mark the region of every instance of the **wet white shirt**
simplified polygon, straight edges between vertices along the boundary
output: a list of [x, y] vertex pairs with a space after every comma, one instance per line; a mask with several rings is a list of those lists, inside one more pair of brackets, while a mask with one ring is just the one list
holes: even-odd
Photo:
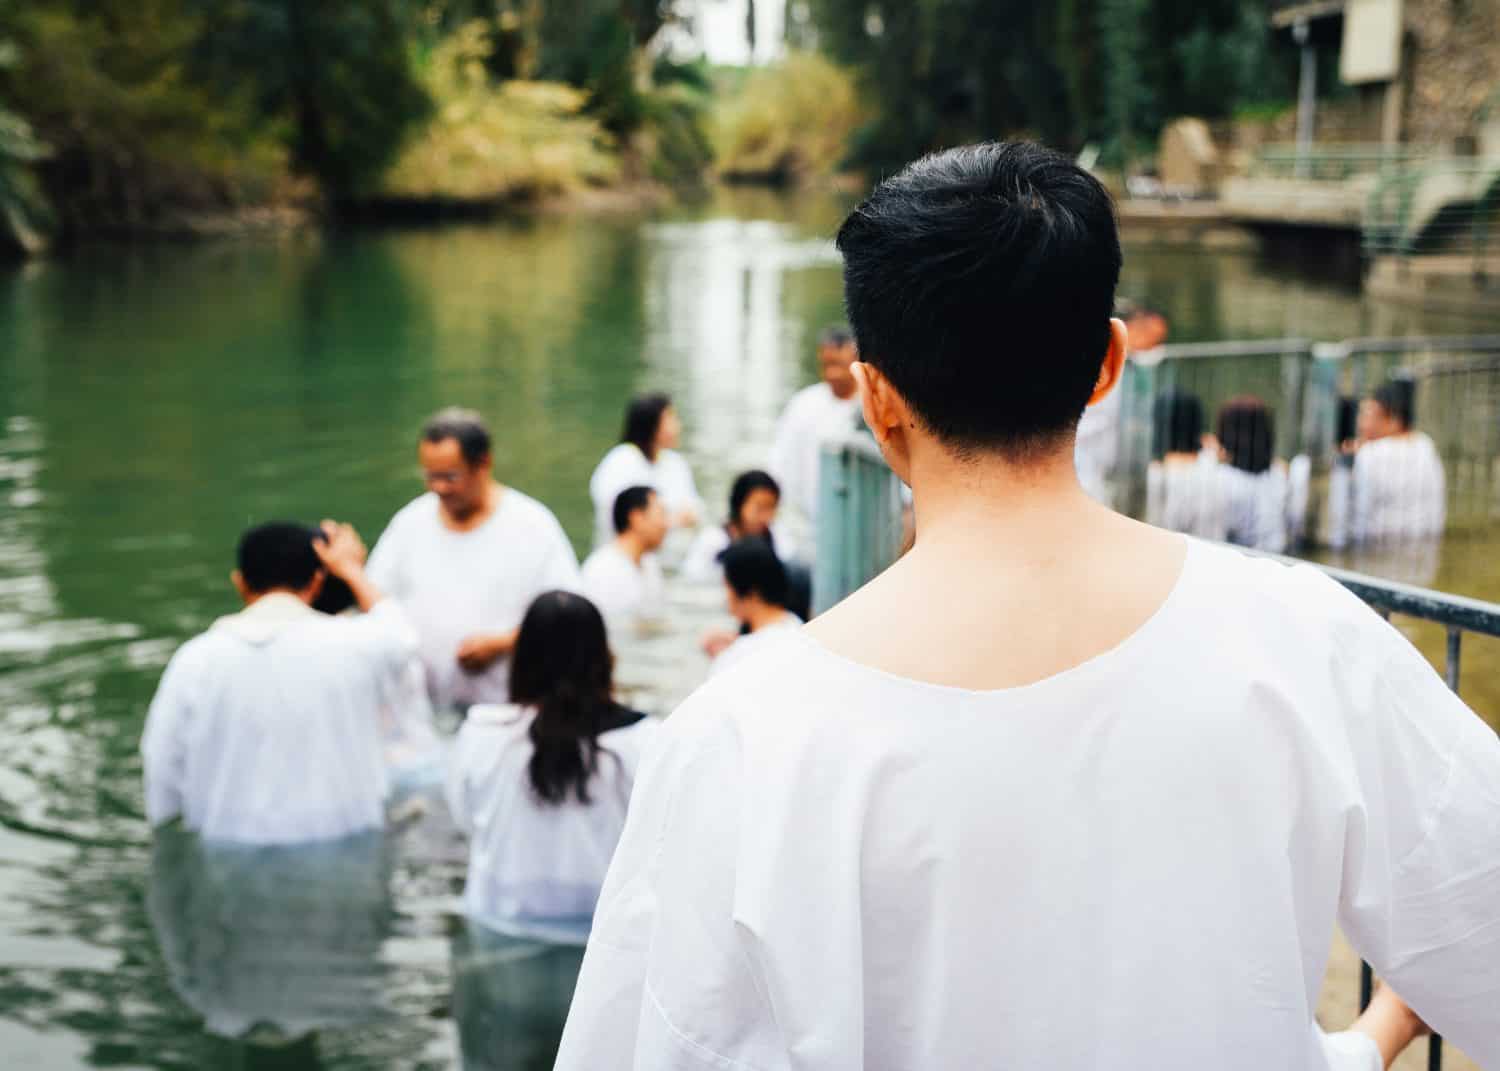
[[461, 642], [478, 633], [502, 633], [518, 627], [535, 596], [554, 589], [579, 590], [580, 582], [576, 556], [559, 522], [544, 505], [514, 488], [505, 487], [494, 513], [476, 530], [456, 532], [443, 525], [438, 497], [426, 493], [395, 514], [370, 555], [368, 572], [377, 587], [400, 602], [418, 632], [429, 694], [437, 707], [508, 701], [509, 658], [501, 658], [476, 675], [462, 670], [455, 657]]
[[673, 517], [685, 510], [690, 510], [701, 517], [703, 509], [691, 469], [684, 457], [675, 450], [661, 450], [653, 463], [634, 443], [619, 443], [610, 449], [600, 461], [590, 478], [590, 493], [595, 515], [595, 546], [604, 546], [614, 539], [613, 508], [618, 494], [633, 486], [645, 486], [655, 490], [668, 514]]
[[1351, 541], [1355, 543], [1383, 543], [1430, 538], [1442, 534], [1446, 517], [1445, 480], [1442, 461], [1431, 438], [1420, 431], [1365, 443], [1356, 453], [1352, 478], [1353, 507]]
[[859, 665], [823, 649], [806, 632], [710, 681], [664, 724], [662, 746], [640, 774], [623, 838], [603, 891], [557, 1065], [558, 1069], [882, 1069], [991, 1067], [1176, 1071], [1379, 1068], [1373, 1044], [1354, 1035], [1323, 1036], [1313, 1017], [1335, 925], [1424, 1018], [1483, 1066], [1500, 1066], [1500, 744], [1399, 633], [1320, 573], [1194, 542], [1175, 590], [1147, 624], [1113, 650], [1031, 686], [983, 692], [920, 683]]
[[[590, 803], [585, 805], [572, 798], [560, 805], [542, 804], [534, 795], [527, 768], [534, 751], [528, 733], [533, 714], [523, 707], [482, 705], [472, 708], [457, 738], [446, 791], [454, 820], [470, 836], [470, 859], [464, 897], [465, 913], [493, 930], [564, 940], [585, 932], [625, 819], [628, 801], [640, 764], [656, 739], [661, 725], [650, 717], [601, 734], [598, 769], [589, 786]], [[595, 1066], [611, 1066], [609, 1059]]]
[[858, 395], [845, 399], [838, 398], [826, 383], [820, 382], [798, 391], [790, 400], [777, 423], [769, 468], [781, 487], [783, 505], [790, 506], [790, 515], [798, 529], [797, 536], [800, 546], [814, 548], [817, 511], [821, 448], [824, 442], [844, 436], [855, 429], [859, 410]]
[[665, 611], [665, 587], [661, 566], [655, 554], [644, 554], [638, 564], [613, 540], [593, 551], [582, 565], [582, 590], [609, 623], [630, 623], [661, 618]]
[[1192, 460], [1173, 458], [1152, 462], [1147, 469], [1147, 521], [1156, 526], [1210, 540], [1225, 540], [1228, 529], [1226, 489], [1220, 473], [1221, 466], [1213, 456], [1205, 452]]
[[379, 712], [388, 681], [398, 675], [416, 650], [416, 638], [400, 609], [387, 598], [359, 619], [319, 614], [291, 595], [273, 592], [183, 645], [170, 660], [149, 710], [142, 743], [147, 818], [154, 826], [180, 815], [186, 827], [214, 840], [261, 843], [291, 843], [330, 839], [383, 825], [388, 785]]
[[794, 613], [786, 612], [778, 621], [749, 633], [736, 637], [733, 642], [715, 657], [710, 666], [710, 676], [719, 675], [753, 655], [786, 639], [802, 626], [802, 620]]

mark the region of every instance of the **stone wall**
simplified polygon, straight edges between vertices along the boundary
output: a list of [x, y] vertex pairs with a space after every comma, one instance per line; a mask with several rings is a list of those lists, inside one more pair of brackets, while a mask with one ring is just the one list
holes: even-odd
[[1405, 21], [1407, 25], [1405, 91], [1402, 139], [1413, 144], [1453, 147], [1456, 140], [1476, 134], [1476, 113], [1500, 88], [1500, 0], [1405, 0]]

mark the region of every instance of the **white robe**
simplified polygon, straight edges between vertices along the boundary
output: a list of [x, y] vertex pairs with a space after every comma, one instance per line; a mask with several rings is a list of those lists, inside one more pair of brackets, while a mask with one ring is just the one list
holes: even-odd
[[460, 667], [455, 656], [462, 641], [478, 633], [502, 633], [517, 627], [536, 596], [552, 589], [579, 590], [580, 581], [576, 556], [559, 522], [544, 505], [514, 488], [506, 487], [493, 514], [475, 530], [457, 533], [442, 524], [439, 499], [430, 493], [417, 498], [394, 516], [371, 553], [368, 570], [373, 583], [402, 604], [416, 628], [431, 701], [438, 707], [508, 701], [509, 658], [501, 658], [479, 673], [470, 674]]
[[592, 803], [585, 805], [572, 798], [559, 805], [541, 804], [534, 795], [527, 769], [534, 749], [527, 733], [534, 713], [512, 705], [472, 707], [459, 734], [448, 779], [448, 803], [454, 820], [470, 836], [470, 858], [464, 896], [467, 915], [498, 932], [579, 941], [587, 932], [604, 876], [620, 835], [636, 773], [660, 730], [651, 717], [600, 735], [599, 769], [588, 787]]
[[846, 435], [855, 429], [859, 410], [858, 396], [840, 400], [826, 383], [820, 382], [800, 390], [790, 399], [777, 423], [769, 467], [781, 487], [782, 501], [799, 547], [815, 549], [821, 448], [825, 442]]
[[785, 640], [804, 624], [796, 614], [787, 611], [777, 622], [738, 637], [714, 658], [710, 666], [710, 676], [719, 675], [748, 658]]
[[1446, 517], [1445, 479], [1442, 462], [1433, 442], [1425, 433], [1414, 432], [1407, 435], [1389, 437], [1364, 444], [1356, 454], [1352, 477], [1353, 492], [1352, 529], [1348, 542], [1359, 544], [1393, 543], [1433, 538], [1442, 534]]
[[[1482, 1066], [1500, 1066], [1500, 740], [1451, 693], [1411, 644], [1351, 595], [1317, 572], [1192, 542], [1183, 575], [1160, 611], [1119, 647], [1028, 687], [978, 692], [917, 682], [859, 665], [825, 649], [805, 633], [710, 681], [664, 724], [662, 745], [639, 776], [625, 831], [603, 891], [557, 1064], [558, 1070], [755, 1068], [812, 1071], [979, 1067], [1260, 1071], [1271, 1068], [1375, 1070], [1379, 1059], [1367, 1038], [1322, 1035], [1313, 1016], [1335, 925], [1418, 1012]], [[975, 643], [1005, 643], [1005, 629]]]
[[1173, 459], [1152, 462], [1147, 469], [1147, 521], [1156, 526], [1210, 540], [1225, 540], [1228, 529], [1226, 490], [1218, 461], [1209, 454], [1200, 454], [1193, 461]]
[[660, 450], [654, 463], [633, 443], [619, 443], [606, 452], [590, 477], [590, 493], [595, 515], [595, 546], [603, 546], [614, 539], [613, 506], [619, 494], [633, 485], [655, 489], [669, 515], [673, 517], [686, 510], [702, 517], [703, 507], [690, 466], [682, 455], [674, 450]]
[[661, 618], [665, 612], [665, 586], [661, 566], [655, 554], [645, 554], [638, 564], [612, 540], [593, 551], [582, 565], [582, 590], [611, 625], [630, 625]]
[[[703, 583], [723, 580], [723, 571], [719, 556], [731, 545], [732, 539], [725, 525], [711, 525], [700, 529], [689, 548], [679, 568], [680, 577], [695, 583]], [[774, 524], [771, 530], [774, 547], [778, 556], [784, 560], [793, 560], [798, 558], [796, 544], [780, 524]]]
[[291, 595], [273, 592], [183, 645], [170, 660], [149, 710], [142, 742], [147, 817], [154, 826], [180, 815], [187, 827], [212, 840], [260, 843], [289, 843], [331, 839], [383, 825], [388, 786], [379, 713], [390, 680], [400, 674], [416, 650], [416, 638], [400, 609], [388, 598], [357, 619], [319, 614]]

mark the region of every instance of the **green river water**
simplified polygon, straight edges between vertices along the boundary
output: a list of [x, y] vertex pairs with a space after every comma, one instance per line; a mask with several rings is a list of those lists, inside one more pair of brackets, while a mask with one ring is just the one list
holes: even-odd
[[[0, 1053], [7, 1068], [548, 1067], [577, 955], [469, 932], [455, 914], [464, 871], [462, 846], [430, 821], [323, 855], [209, 856], [180, 837], [153, 845], [142, 815], [137, 747], [147, 701], [173, 648], [234, 605], [227, 579], [235, 537], [249, 522], [277, 517], [350, 519], [372, 542], [391, 513], [420, 490], [413, 439], [424, 416], [446, 403], [476, 406], [493, 422], [499, 476], [550, 504], [582, 551], [590, 530], [587, 476], [616, 436], [624, 398], [641, 388], [671, 390], [686, 424], [685, 447], [707, 500], [719, 504], [733, 472], [763, 461], [780, 405], [814, 375], [813, 336], [841, 315], [838, 265], [828, 240], [844, 207], [837, 200], [739, 191], [657, 218], [573, 218], [289, 237], [208, 245], [94, 248], [0, 273]], [[1251, 254], [1130, 249], [1122, 290], [1166, 308], [1177, 340], [1304, 334], [1327, 340], [1361, 334], [1474, 331], [1484, 326], [1373, 306], [1308, 265], [1270, 264]], [[676, 626], [643, 646], [623, 672], [659, 710], [689, 689], [705, 669], [693, 637], [717, 616], [717, 592], [678, 593]], [[1437, 586], [1500, 600], [1496, 541], [1483, 529], [1449, 537]], [[1500, 712], [1493, 650], [1476, 642], [1466, 656], [1465, 686], [1484, 715]]]

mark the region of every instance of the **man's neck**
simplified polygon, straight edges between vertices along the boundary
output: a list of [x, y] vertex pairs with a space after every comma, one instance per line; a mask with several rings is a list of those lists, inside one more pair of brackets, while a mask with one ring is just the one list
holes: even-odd
[[767, 627], [776, 625], [782, 622], [789, 612], [784, 608], [766, 603], [757, 599], [744, 609], [743, 620], [752, 633]]
[[282, 596], [294, 599], [306, 605], [311, 605], [312, 599], [310, 591], [299, 591], [286, 587], [277, 587], [263, 591], [246, 593], [242, 595], [244, 607], [248, 608], [271, 596]]
[[470, 531], [482, 525], [495, 511], [504, 488], [497, 481], [491, 480], [485, 484], [478, 503], [475, 508], [462, 516], [455, 515], [445, 507], [441, 507], [441, 515], [445, 526], [455, 531]]
[[648, 549], [642, 539], [633, 532], [627, 531], [617, 536], [615, 544], [620, 551], [635, 564], [639, 566]]

